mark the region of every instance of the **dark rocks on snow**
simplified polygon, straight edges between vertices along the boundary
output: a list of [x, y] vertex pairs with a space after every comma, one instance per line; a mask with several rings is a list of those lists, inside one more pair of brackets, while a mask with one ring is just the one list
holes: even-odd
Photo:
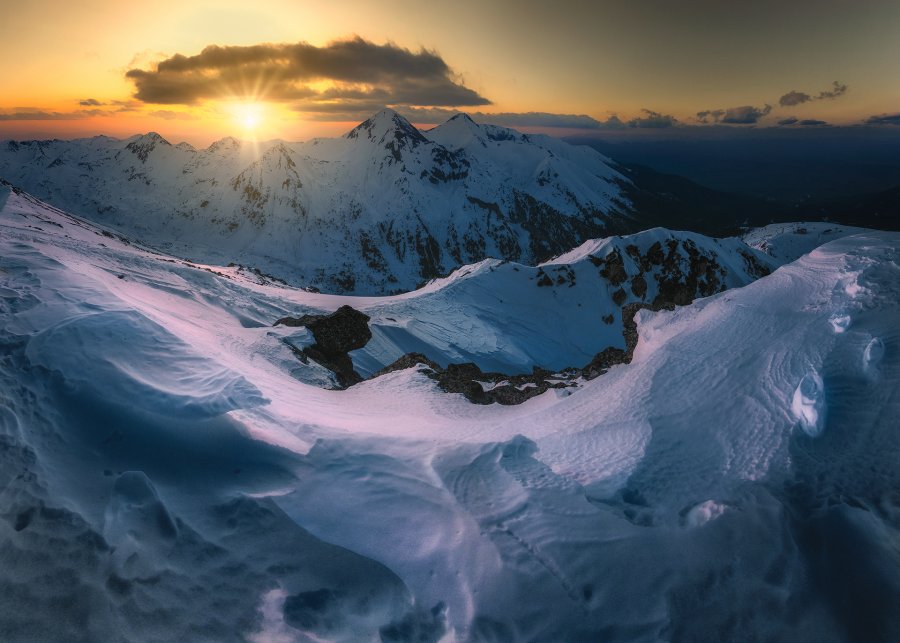
[[637, 275], [632, 278], [631, 283], [631, 289], [633, 294], [637, 297], [643, 299], [646, 294], [647, 290], [647, 283], [645, 278], [641, 275]]
[[353, 369], [353, 364], [348, 352], [364, 347], [372, 336], [371, 331], [368, 326], [369, 316], [346, 305], [327, 315], [304, 315], [298, 318], [292, 317], [284, 317], [275, 322], [274, 326], [281, 325], [292, 327], [307, 327], [317, 342], [303, 349], [303, 354], [334, 372], [340, 386], [346, 387], [362, 381], [362, 377]]
[[[435, 380], [440, 388], [445, 392], [461, 394], [472, 403], [481, 404], [499, 403], [505, 405], [519, 404], [552, 388], [563, 388], [575, 385], [571, 382], [577, 375], [577, 369], [568, 370], [562, 373], [555, 373], [536, 367], [531, 374], [509, 375], [492, 372], [484, 372], [474, 363], [449, 364], [445, 369], [420, 353], [408, 353], [372, 376], [374, 378], [390, 372], [401, 370], [419, 365], [425, 367], [422, 371], [429, 377]], [[488, 386], [487, 391], [482, 383]]]

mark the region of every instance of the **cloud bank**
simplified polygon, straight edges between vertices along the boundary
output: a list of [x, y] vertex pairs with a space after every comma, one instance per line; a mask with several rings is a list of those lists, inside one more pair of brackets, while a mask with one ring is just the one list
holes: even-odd
[[762, 107], [757, 107], [748, 105], [728, 108], [724, 109], [708, 110], [697, 112], [696, 116], [698, 121], [705, 124], [712, 123], [739, 125], [755, 124], [763, 117], [769, 114], [772, 109], [772, 105], [766, 104]]
[[[375, 104], [422, 106], [478, 106], [490, 104], [489, 100], [464, 85], [462, 81], [436, 52], [424, 49], [414, 51], [389, 43], [381, 45], [356, 37], [318, 47], [304, 42], [285, 44], [262, 44], [250, 46], [226, 46], [210, 45], [194, 56], [176, 54], [158, 63], [154, 70], [130, 69], [125, 74], [135, 85], [134, 97], [144, 103], [193, 105], [206, 100], [237, 98], [247, 100], [295, 102], [295, 109], [320, 113], [369, 112]], [[318, 91], [313, 84], [329, 80], [334, 86]]]
[[900, 113], [893, 114], [883, 114], [870, 116], [865, 122], [866, 124], [875, 125], [900, 125]]

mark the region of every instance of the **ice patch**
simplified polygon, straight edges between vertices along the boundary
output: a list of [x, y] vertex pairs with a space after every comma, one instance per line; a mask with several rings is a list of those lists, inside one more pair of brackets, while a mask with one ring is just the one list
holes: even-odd
[[685, 524], [689, 527], [697, 527], [717, 518], [723, 514], [727, 508], [726, 506], [710, 499], [699, 504], [691, 508], [688, 512], [685, 518]]
[[851, 317], [846, 314], [834, 314], [829, 319], [834, 332], [839, 334], [847, 331], [851, 323]]
[[800, 426], [807, 435], [814, 438], [820, 436], [824, 430], [826, 414], [826, 402], [823, 382], [819, 374], [815, 371], [811, 371], [803, 377], [794, 393], [792, 401], [792, 410]]

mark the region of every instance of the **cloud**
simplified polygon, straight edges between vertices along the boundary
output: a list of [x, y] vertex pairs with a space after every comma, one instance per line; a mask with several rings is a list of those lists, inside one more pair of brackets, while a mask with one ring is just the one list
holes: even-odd
[[64, 112], [53, 111], [30, 107], [21, 107], [13, 110], [14, 111], [0, 113], [0, 121], [47, 121], [78, 120], [91, 117], [102, 116], [111, 116], [114, 112], [98, 109], [83, 109]]
[[866, 124], [875, 125], [900, 125], [900, 113], [893, 114], [883, 114], [870, 116], [865, 122]]
[[798, 126], [805, 127], [826, 126], [830, 124], [825, 121], [814, 119], [798, 119], [795, 117], [789, 117], [778, 121], [778, 125], [783, 127]]
[[848, 85], [833, 80], [832, 89], [819, 92], [815, 97], [805, 92], [793, 90], [780, 97], [779, 102], [779, 106], [794, 106], [817, 100], [834, 99], [840, 97], [848, 91]]
[[93, 98], [90, 98], [79, 101], [79, 105], [84, 106], [102, 106], [106, 104]]
[[645, 128], [658, 129], [667, 128], [675, 126], [678, 122], [674, 116], [662, 114], [648, 109], [642, 109], [643, 117], [637, 117], [627, 121], [627, 126], [633, 128]]
[[62, 112], [48, 111], [35, 108], [20, 108], [12, 112], [0, 113], [0, 121], [38, 121], [61, 120], [76, 120], [98, 115], [106, 115], [102, 110], [79, 110], [71, 112]]
[[719, 122], [727, 124], [755, 124], [763, 117], [770, 113], [772, 106], [767, 104], [761, 108], [753, 106], [741, 106], [726, 109]]
[[814, 99], [809, 94], [799, 91], [793, 90], [780, 97], [779, 101], [779, 105], [784, 106], [794, 106], [808, 102]]
[[772, 109], [771, 105], [766, 104], [764, 107], [746, 106], [735, 107], [724, 109], [708, 110], [697, 112], [697, 120], [701, 123], [707, 124], [711, 123], [734, 124], [754, 124], [760, 119], [770, 113]]
[[[294, 110], [322, 113], [335, 113], [356, 111], [374, 103], [416, 106], [485, 106], [491, 102], [467, 86], [436, 52], [424, 49], [414, 51], [389, 43], [379, 45], [355, 36], [319, 47], [304, 42], [245, 46], [224, 46], [210, 45], [194, 56], [174, 55], [161, 61], [151, 71], [132, 67], [125, 75], [135, 84], [135, 98], [146, 103], [169, 104], [195, 104], [205, 100], [235, 98], [289, 102], [295, 100]], [[335, 86], [322, 91], [310, 86], [321, 81], [331, 81]]]
[[819, 92], [816, 100], [831, 99], [839, 97], [846, 93], [849, 87], [845, 84], [842, 84], [837, 81], [833, 81], [833, 90]]
[[697, 120], [702, 123], [707, 123], [711, 122], [716, 123], [725, 115], [725, 110], [719, 109], [715, 110], [705, 110], [696, 113]]
[[195, 120], [198, 118], [190, 113], [168, 110], [156, 110], [148, 113], [149, 116], [160, 118], [167, 120]]

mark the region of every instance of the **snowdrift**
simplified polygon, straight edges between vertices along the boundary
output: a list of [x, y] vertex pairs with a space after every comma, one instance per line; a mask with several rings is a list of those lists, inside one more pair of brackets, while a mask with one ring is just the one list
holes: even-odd
[[[295, 355], [311, 341], [307, 329], [270, 325], [287, 314], [330, 312], [347, 303], [372, 316], [373, 344], [353, 357], [363, 371], [417, 345], [434, 351], [435, 359], [474, 359], [489, 367], [518, 368], [544, 360], [575, 361], [617, 335], [599, 320], [612, 296], [608, 280], [592, 280], [615, 249], [629, 281], [652, 245], [673, 238], [666, 230], [598, 242], [535, 268], [491, 261], [468, 267], [417, 292], [386, 298], [332, 297], [274, 284], [247, 270], [196, 264], [158, 253], [8, 189], [0, 214], [0, 635], [5, 640], [541, 640], [897, 640], [900, 636], [900, 556], [900, 433], [900, 234], [850, 231], [759, 278], [749, 273], [739, 241], [691, 238], [697, 249], [716, 251], [727, 288], [670, 311], [640, 311], [633, 361], [572, 389], [548, 391], [517, 406], [473, 405], [460, 395], [443, 393], [417, 367], [393, 372], [341, 391], [327, 389], [332, 373]], [[553, 285], [538, 286], [540, 270]]]

